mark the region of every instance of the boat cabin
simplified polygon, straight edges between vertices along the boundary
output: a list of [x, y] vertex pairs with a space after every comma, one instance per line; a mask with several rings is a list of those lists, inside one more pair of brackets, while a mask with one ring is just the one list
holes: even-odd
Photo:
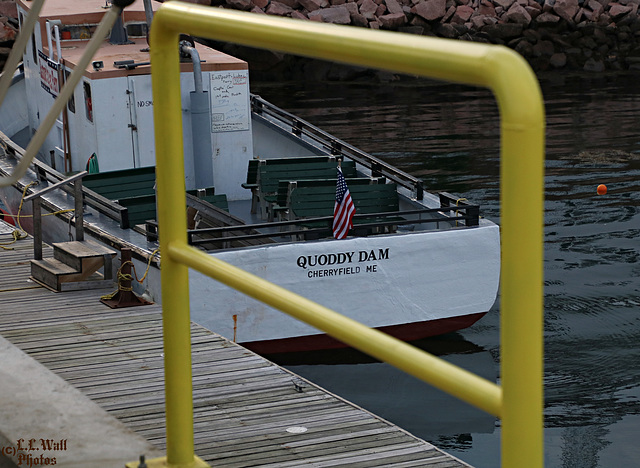
[[[88, 169], [104, 172], [155, 166], [154, 146], [153, 107], [146, 16], [142, 0], [138, 0], [124, 10], [108, 38], [96, 54], [64, 111], [57, 121], [39, 155], [40, 159], [57, 170], [65, 173]], [[247, 161], [253, 158], [249, 96], [248, 69], [246, 62], [201, 45], [184, 41], [186, 51], [182, 60], [183, 135], [185, 144], [185, 169], [187, 189], [214, 186], [214, 175], [224, 166], [225, 177], [215, 182], [219, 189], [232, 198], [247, 196], [238, 184], [245, 176]], [[39, 20], [23, 57], [28, 100], [29, 128], [36, 129], [45, 116], [68, 76], [74, 69], [108, 6], [103, 0], [47, 0], [42, 9]], [[29, 0], [17, 0], [18, 15], [21, 26], [31, 6]], [[226, 180], [237, 180], [237, 184], [224, 187]]]
[[[332, 237], [331, 222], [335, 200], [337, 165], [341, 164], [356, 210], [352, 234], [358, 237], [479, 225], [478, 207], [445, 193], [436, 197], [423, 191], [421, 181], [359, 150], [250, 93], [247, 63], [186, 38], [180, 41], [182, 116], [182, 124], [190, 242], [208, 250]], [[103, 205], [105, 200], [121, 227], [143, 231], [153, 243], [156, 207], [155, 186], [155, 146], [149, 48], [147, 38], [152, 10], [145, 11], [144, 0], [138, 0], [124, 10], [94, 57], [40, 151], [39, 160], [63, 175], [87, 169], [85, 203]], [[108, 6], [103, 0], [46, 0], [23, 57], [28, 126], [24, 140], [25, 144], [48, 112], [69, 74], [75, 70]], [[30, 0], [16, 0], [21, 27], [32, 5]]]

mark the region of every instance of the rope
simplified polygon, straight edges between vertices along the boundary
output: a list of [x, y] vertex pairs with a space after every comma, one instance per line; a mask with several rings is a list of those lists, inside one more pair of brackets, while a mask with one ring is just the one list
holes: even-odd
[[[465, 198], [458, 198], [456, 201], [456, 206], [459, 206], [459, 203], [463, 201], [469, 201]], [[459, 211], [460, 210], [456, 210], [455, 212], [455, 216], [458, 217]], [[456, 227], [458, 226], [458, 222], [456, 219]]]
[[132, 281], [132, 274], [125, 274], [121, 271], [124, 266], [131, 263], [135, 273], [135, 267], [131, 261], [126, 262], [122, 263], [120, 267], [117, 272], [118, 287], [117, 290], [109, 294], [101, 296], [101, 299], [105, 300], [109, 300], [114, 298], [120, 291], [131, 291], [134, 289], [131, 287], [126, 287], [122, 285], [123, 281]]
[[[55, 215], [68, 212], [73, 212], [76, 210], [72, 209], [62, 209], [54, 212], [48, 213], [46, 213], [41, 215], [42, 217]], [[20, 215], [13, 215], [9, 213], [9, 215], [16, 219], [19, 218], [25, 219], [26, 218], [31, 218], [33, 217], [32, 213], [31, 215], [22, 214]]]
[[[154, 250], [149, 258], [148, 264], [147, 265], [146, 270], [143, 276], [139, 281], [137, 278], [137, 274], [136, 277], [136, 281], [138, 281], [142, 285], [150, 269], [151, 262], [153, 258], [160, 250], [159, 248], [158, 248]], [[134, 274], [135, 272], [135, 266], [134, 268]]]
[[20, 214], [24, 203], [24, 199], [28, 188], [34, 185], [36, 185], [39, 183], [36, 181], [32, 181], [24, 187], [20, 203], [18, 210], [16, 221], [18, 225], [18, 228], [23, 232], [25, 232], [20, 223]]
[[19, 230], [14, 230], [12, 233], [13, 239], [12, 241], [4, 243], [0, 243], [0, 247], [4, 250], [14, 250], [14, 248], [12, 247], [5, 247], [27, 237], [29, 236], [26, 233], [22, 232], [22, 235]]
[[22, 209], [24, 203], [24, 199], [26, 195], [28, 188], [39, 183], [36, 181], [32, 181], [24, 187], [22, 194], [21, 201], [18, 210], [18, 214], [15, 216], [11, 215], [16, 221], [18, 229], [12, 231], [13, 240], [9, 242], [0, 244], [0, 247], [5, 250], [15, 250], [11, 247], [5, 247], [20, 240], [28, 237], [28, 235], [22, 227], [20, 223], [20, 213]]
[[[137, 274], [134, 263], [130, 261], [123, 262], [117, 272], [118, 285], [118, 289], [112, 293], [107, 295], [101, 296], [101, 300], [102, 299], [108, 300], [114, 298], [116, 294], [120, 291], [131, 291], [134, 289], [131, 287], [124, 287], [122, 284], [123, 281], [132, 281], [135, 276], [135, 280], [140, 284], [143, 284], [144, 280], [145, 280], [150, 268], [151, 262], [156, 253], [158, 253], [160, 249], [158, 248], [152, 252], [147, 265], [146, 270], [142, 278], [138, 280]], [[128, 264], [132, 266], [133, 276], [130, 274], [125, 274], [121, 271], [123, 267]]]
[[[9, 215], [15, 219], [18, 227], [12, 232], [13, 240], [5, 243], [0, 243], [0, 248], [7, 250], [13, 250], [13, 247], [5, 247], [28, 237], [28, 235], [21, 225], [20, 220], [26, 218], [32, 218], [34, 215], [23, 215], [21, 213], [28, 188], [39, 183], [37, 181], [32, 181], [23, 188], [20, 204], [16, 216], [9, 212]], [[53, 212], [41, 215], [44, 216], [50, 216], [74, 211], [74, 209], [64, 209]]]

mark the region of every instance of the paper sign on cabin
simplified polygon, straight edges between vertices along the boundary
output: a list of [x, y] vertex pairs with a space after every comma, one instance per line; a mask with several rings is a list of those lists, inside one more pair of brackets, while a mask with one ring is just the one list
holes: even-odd
[[212, 132], [223, 132], [249, 130], [249, 102], [248, 71], [242, 70], [240, 71], [227, 71], [211, 74], [211, 112]]

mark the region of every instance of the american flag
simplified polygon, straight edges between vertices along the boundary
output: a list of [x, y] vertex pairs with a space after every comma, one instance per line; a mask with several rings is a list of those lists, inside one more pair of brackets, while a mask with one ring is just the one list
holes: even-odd
[[345, 180], [340, 167], [337, 167], [337, 174], [336, 201], [334, 207], [333, 232], [335, 239], [342, 239], [346, 238], [349, 231], [353, 226], [352, 220], [355, 213], [355, 207], [351, 197]]

